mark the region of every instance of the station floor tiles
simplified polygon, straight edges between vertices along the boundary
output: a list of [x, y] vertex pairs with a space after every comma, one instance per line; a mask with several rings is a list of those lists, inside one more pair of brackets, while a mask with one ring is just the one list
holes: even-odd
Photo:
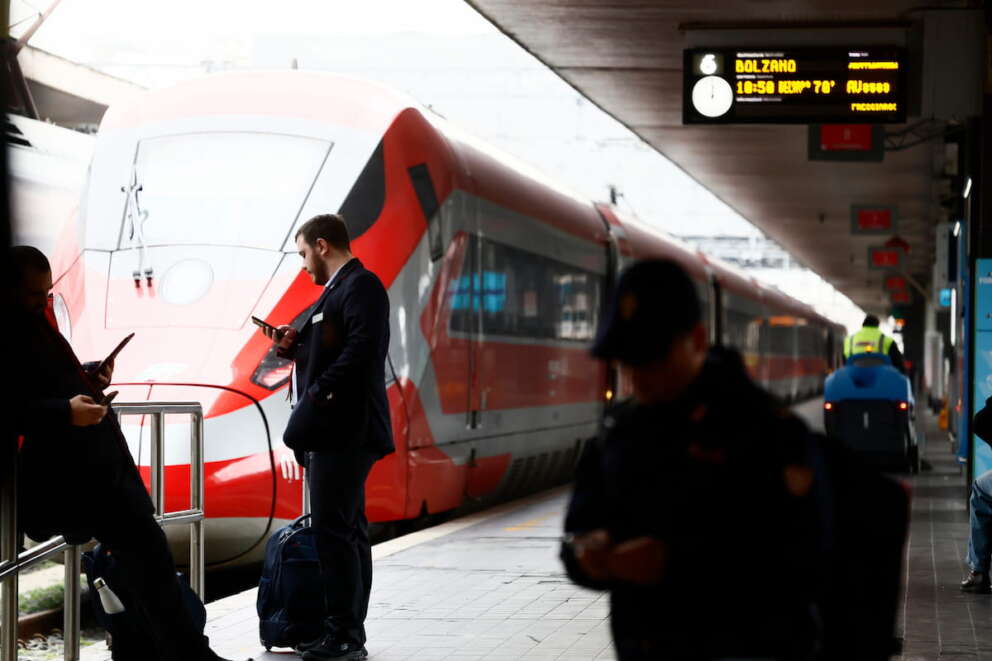
[[[560, 488], [374, 546], [374, 585], [367, 622], [368, 648], [372, 661], [433, 660], [576, 660], [613, 659], [608, 619], [608, 595], [574, 587], [563, 574], [557, 553], [568, 489]], [[258, 623], [255, 611], [255, 589], [209, 604], [207, 630], [213, 649], [226, 658], [271, 661], [297, 657], [274, 651], [266, 653], [258, 641]], [[110, 659], [103, 643], [85, 649], [81, 657], [85, 661]]]
[[932, 468], [908, 479], [913, 493], [910, 532], [905, 556], [903, 602], [897, 625], [898, 633], [903, 639], [903, 651], [899, 661], [928, 661], [933, 659], [976, 660], [992, 660], [992, 596], [961, 593], [959, 583], [968, 570], [965, 560], [969, 533], [969, 516], [967, 508], [969, 481], [946, 440], [946, 432], [938, 431], [933, 417], [927, 416], [923, 421], [928, 440], [925, 455]]
[[[372, 661], [561, 659], [571, 661], [615, 658], [610, 642], [608, 596], [572, 586], [563, 574], [556, 556], [562, 518], [568, 495], [568, 488], [560, 488], [374, 546], [375, 575], [367, 627]], [[960, 593], [958, 583], [964, 574], [968, 531], [966, 503], [967, 480], [931, 416], [922, 422], [929, 440], [925, 454], [933, 469], [907, 479], [913, 491], [911, 527], [905, 559], [902, 605], [896, 632], [903, 640], [903, 654], [892, 659], [910, 661], [992, 659], [992, 596]], [[215, 650], [227, 658], [266, 661], [296, 657], [274, 651], [266, 654], [258, 642], [255, 589], [209, 604], [207, 631]], [[103, 661], [110, 658], [102, 643], [83, 650], [82, 661]], [[808, 416], [815, 417], [818, 404], [810, 404]]]

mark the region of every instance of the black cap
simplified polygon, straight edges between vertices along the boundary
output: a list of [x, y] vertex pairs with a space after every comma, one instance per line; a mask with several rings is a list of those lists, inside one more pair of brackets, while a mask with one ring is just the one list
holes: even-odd
[[692, 329], [701, 319], [701, 308], [695, 285], [684, 269], [675, 262], [667, 260], [647, 260], [635, 263], [621, 274], [611, 298], [608, 302], [605, 316], [599, 328], [592, 349], [593, 356], [604, 359], [614, 359], [633, 365], [648, 363], [666, 357], [673, 339]]

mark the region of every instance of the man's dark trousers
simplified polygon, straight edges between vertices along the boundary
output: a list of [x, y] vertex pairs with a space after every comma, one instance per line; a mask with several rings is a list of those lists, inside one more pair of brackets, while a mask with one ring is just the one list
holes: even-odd
[[339, 640], [348, 640], [364, 646], [366, 639], [364, 621], [367, 614], [372, 580], [371, 550], [365, 513], [365, 482], [372, 466], [381, 455], [360, 447], [338, 451], [310, 452], [309, 457], [308, 477], [311, 499], [312, 526], [320, 532], [317, 536], [317, 548], [325, 592], [327, 632]]
[[153, 659], [184, 661], [213, 657], [207, 647], [206, 638], [195, 628], [180, 591], [173, 560], [164, 532], [152, 516], [138, 516], [124, 513], [118, 517], [110, 516], [106, 525], [96, 530], [95, 536], [118, 560], [127, 583], [127, 593], [121, 595], [127, 609], [135, 608], [141, 611], [137, 620], [147, 625], [145, 632], [154, 642], [154, 649], [145, 650], [147, 655], [142, 660], [119, 657], [114, 649], [112, 658], [116, 661], [149, 661]]

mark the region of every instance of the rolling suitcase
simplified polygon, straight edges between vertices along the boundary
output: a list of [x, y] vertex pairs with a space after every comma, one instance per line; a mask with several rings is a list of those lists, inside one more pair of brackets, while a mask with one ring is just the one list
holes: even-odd
[[316, 531], [307, 524], [311, 515], [305, 514], [289, 525], [279, 529], [268, 540], [257, 596], [260, 643], [268, 650], [274, 647], [294, 647], [300, 643], [315, 640], [323, 631], [324, 598], [316, 546]]

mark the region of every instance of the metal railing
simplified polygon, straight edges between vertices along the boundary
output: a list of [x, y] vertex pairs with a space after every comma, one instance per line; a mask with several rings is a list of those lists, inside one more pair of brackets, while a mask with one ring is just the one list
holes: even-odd
[[[190, 553], [189, 576], [191, 587], [202, 600], [204, 593], [204, 539], [203, 526], [204, 474], [203, 413], [200, 403], [141, 402], [113, 404], [113, 409], [119, 419], [124, 416], [145, 415], [150, 416], [151, 454], [150, 495], [155, 508], [155, 517], [161, 526], [186, 524], [190, 526]], [[20, 571], [59, 554], [64, 553], [65, 577], [64, 620], [64, 660], [78, 661], [80, 646], [80, 546], [67, 545], [62, 537], [55, 537], [18, 555], [17, 508], [17, 444], [12, 442], [0, 458], [0, 580], [0, 661], [17, 661], [18, 593], [18, 576]], [[165, 513], [164, 446], [164, 415], [191, 415], [190, 468], [190, 509]]]

